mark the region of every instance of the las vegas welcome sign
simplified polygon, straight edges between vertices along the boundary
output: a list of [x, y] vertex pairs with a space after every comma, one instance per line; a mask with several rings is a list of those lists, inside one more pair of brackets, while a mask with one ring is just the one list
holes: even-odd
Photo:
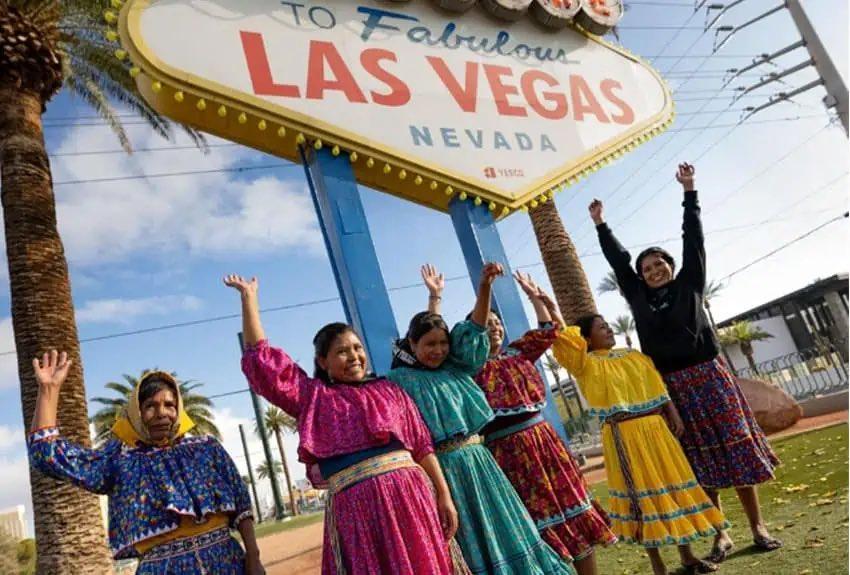
[[496, 218], [536, 205], [666, 128], [674, 117], [670, 92], [656, 71], [638, 58], [574, 26], [553, 30], [526, 16], [510, 23], [495, 18], [479, 4], [463, 14], [447, 12], [431, 1], [327, 0], [323, 2], [266, 0], [129, 0], [118, 15], [107, 12], [107, 20], [118, 24], [122, 48], [115, 53], [125, 60], [145, 99], [162, 114], [199, 129], [290, 160], [301, 161], [299, 149], [312, 147], [350, 158], [358, 182], [444, 212], [453, 196], [488, 205]]

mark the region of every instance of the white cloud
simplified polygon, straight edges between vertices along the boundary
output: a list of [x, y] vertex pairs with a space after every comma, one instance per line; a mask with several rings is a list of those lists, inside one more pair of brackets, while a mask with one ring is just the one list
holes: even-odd
[[0, 453], [3, 453], [7, 451], [12, 447], [16, 447], [20, 448], [25, 442], [22, 428], [15, 428], [4, 425], [0, 425]]
[[138, 317], [148, 315], [167, 315], [176, 311], [193, 311], [202, 308], [202, 301], [195, 296], [183, 295], [171, 295], [134, 299], [104, 299], [87, 301], [82, 307], [76, 310], [76, 318], [79, 323], [115, 323], [128, 324]]
[[29, 475], [28, 457], [24, 456], [12, 457], [0, 456], [0, 468], [4, 469], [0, 476], [0, 509], [12, 508], [18, 505], [24, 505], [28, 528], [32, 536], [32, 505]]
[[[57, 212], [60, 230], [70, 262], [79, 266], [121, 261], [134, 254], [174, 255], [188, 252], [192, 255], [214, 257], [234, 252], [249, 253], [305, 248], [321, 254], [322, 243], [315, 216], [300, 170], [295, 165], [281, 170], [255, 171], [259, 178], [249, 181], [234, 178], [234, 173], [220, 172], [165, 178], [124, 180], [115, 182], [56, 186]], [[213, 148], [206, 156], [195, 150], [103, 156], [63, 156], [52, 159], [55, 182], [107, 177], [203, 170], [218, 170], [246, 164], [256, 157], [246, 147]], [[65, 139], [55, 152], [115, 149], [117, 144], [108, 129], [79, 127], [69, 131]], [[133, 141], [137, 147], [161, 147], [166, 144], [152, 132]], [[269, 158], [262, 163], [286, 165], [280, 160]], [[186, 137], [178, 138], [175, 144], [187, 144]], [[281, 180], [277, 177], [294, 176], [292, 181]], [[134, 136], [146, 133], [135, 129]]]
[[[0, 355], [0, 389], [18, 387], [18, 380], [17, 357], [14, 353], [7, 355]], [[6, 352], [15, 351], [15, 343], [12, 322], [11, 318], [4, 318], [0, 320], [0, 353]]]

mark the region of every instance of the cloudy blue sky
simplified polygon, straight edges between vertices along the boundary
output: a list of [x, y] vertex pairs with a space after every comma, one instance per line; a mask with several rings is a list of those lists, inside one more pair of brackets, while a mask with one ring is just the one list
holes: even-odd
[[[84, 105], [62, 92], [48, 107], [45, 128], [53, 168], [59, 224], [67, 252], [81, 338], [87, 339], [238, 312], [238, 298], [219, 284], [221, 275], [231, 272], [260, 276], [263, 307], [294, 306], [263, 316], [270, 339], [309, 366], [312, 335], [322, 324], [343, 318], [339, 301], [312, 302], [336, 298], [336, 289], [300, 167], [217, 140], [207, 156], [193, 149], [143, 150], [170, 146], [190, 148], [188, 141], [164, 142], [129, 116], [127, 129], [138, 152], [130, 157], [117, 152], [117, 141]], [[773, 91], [801, 86], [815, 77], [811, 69], [789, 77], [787, 86], [758, 90], [754, 97], [731, 104], [732, 87], [757, 80], [751, 76], [722, 89], [722, 70], [748, 64], [754, 56], [784, 47], [797, 39], [789, 14], [783, 11], [740, 33], [712, 58], [713, 32], [699, 33], [705, 17], [687, 0], [634, 0], [622, 24], [621, 41], [629, 49], [653, 60], [675, 91], [678, 118], [670, 131], [556, 198], [560, 211], [582, 254], [591, 283], [595, 286], [606, 272], [585, 207], [594, 196], [606, 201], [608, 219], [626, 246], [661, 242], [673, 252], [679, 252], [680, 188], [672, 179], [677, 161], [695, 162], [704, 211], [710, 278], [719, 279], [846, 210], [847, 141], [840, 127], [828, 125], [821, 88], [766, 111], [734, 129], [742, 106], [762, 103]], [[202, 381], [207, 395], [245, 389], [237, 346], [238, 319], [223, 319], [194, 326], [82, 343], [88, 396], [103, 395], [103, 383], [152, 367], [176, 370], [181, 377]], [[465, 274], [465, 266], [448, 217], [370, 190], [363, 190], [363, 199], [388, 287], [418, 283], [418, 264], [431, 261], [451, 277]], [[847, 268], [847, 223], [840, 221], [731, 278], [713, 308], [719, 320]], [[0, 509], [30, 502], [15, 355], [0, 356]], [[804, 5], [840, 70], [847, 76], [847, 0], [804, 0]], [[523, 266], [548, 286], [528, 217], [520, 212], [498, 225], [512, 265]], [[250, 424], [251, 408], [246, 394], [217, 399], [215, 413], [227, 448], [244, 470], [237, 424]], [[466, 278], [448, 283], [444, 307], [450, 321], [460, 319], [473, 302], [470, 284]], [[5, 263], [0, 268], [0, 352], [14, 351]], [[422, 289], [403, 289], [390, 292], [398, 323], [402, 324], [423, 305]], [[741, 24], [780, 1], [750, 0], [727, 13], [725, 24]], [[198, 170], [227, 170], [198, 175], [79, 184], [74, 181]], [[612, 317], [626, 311], [618, 296], [609, 294], [598, 298], [600, 310]], [[807, 59], [798, 50], [777, 61], [782, 68]], [[295, 437], [286, 439], [290, 460], [295, 461]], [[269, 165], [279, 167], [238, 172], [232, 168]], [[251, 441], [256, 464], [259, 460], [259, 442]], [[303, 477], [303, 467], [295, 465], [295, 477]]]

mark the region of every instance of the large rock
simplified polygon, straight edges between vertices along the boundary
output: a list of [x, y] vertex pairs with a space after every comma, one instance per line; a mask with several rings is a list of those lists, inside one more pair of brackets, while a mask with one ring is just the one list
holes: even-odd
[[774, 384], [758, 380], [737, 378], [738, 383], [751, 408], [758, 423], [766, 433], [773, 433], [786, 429], [803, 417], [803, 411], [800, 405], [786, 392]]

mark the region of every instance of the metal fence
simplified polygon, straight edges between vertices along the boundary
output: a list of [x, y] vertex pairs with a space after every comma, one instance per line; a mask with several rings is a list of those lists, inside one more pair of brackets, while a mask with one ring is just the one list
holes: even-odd
[[798, 401], [821, 395], [832, 393], [848, 389], [848, 368], [846, 348], [846, 342], [830, 343], [789, 354], [757, 364], [754, 368], [737, 369], [737, 377], [759, 379], [771, 382], [785, 390]]

